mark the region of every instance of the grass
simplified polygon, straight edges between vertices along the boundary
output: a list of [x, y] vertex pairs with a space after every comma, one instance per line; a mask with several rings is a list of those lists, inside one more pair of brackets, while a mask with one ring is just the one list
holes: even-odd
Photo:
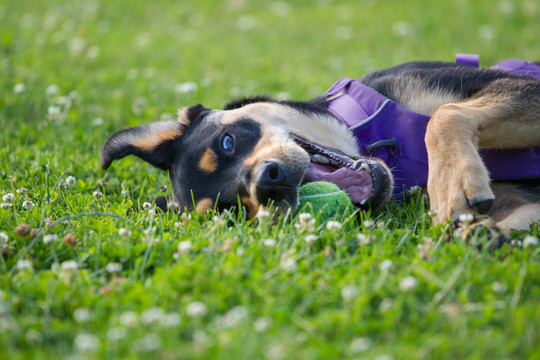
[[[0, 210], [1, 251], [0, 262], [0, 359], [56, 358], [138, 358], [295, 359], [362, 358], [375, 359], [538, 358], [540, 353], [540, 249], [534, 246], [521, 249], [508, 246], [491, 256], [455, 238], [449, 225], [433, 226], [427, 212], [429, 205], [418, 196], [403, 204], [392, 204], [379, 213], [337, 216], [341, 229], [329, 227], [317, 215], [314, 231], [300, 231], [298, 217], [274, 224], [251, 222], [233, 214], [191, 214], [191, 218], [147, 211], [127, 214], [127, 210], [160, 194], [159, 185], [170, 185], [166, 175], [135, 159], [124, 159], [105, 172], [99, 169], [99, 151], [105, 139], [115, 130], [171, 116], [178, 107], [199, 103], [218, 108], [231, 98], [260, 92], [303, 99], [320, 94], [341, 76], [357, 77], [369, 71], [413, 60], [452, 60], [455, 52], [478, 52], [485, 66], [509, 58], [540, 59], [539, 6], [533, 1], [354, 1], [161, 1], [10, 1], [0, 5], [0, 142], [0, 195], [14, 194], [13, 207]], [[513, 238], [520, 241], [527, 235], [538, 236], [539, 227], [535, 224], [529, 232], [513, 232]], [[21, 223], [34, 228], [34, 237], [16, 235]], [[312, 233], [318, 237], [312, 244], [304, 239]], [[33, 202], [32, 210], [23, 207], [24, 200]], [[16, 192], [19, 187], [29, 189], [24, 195]]]

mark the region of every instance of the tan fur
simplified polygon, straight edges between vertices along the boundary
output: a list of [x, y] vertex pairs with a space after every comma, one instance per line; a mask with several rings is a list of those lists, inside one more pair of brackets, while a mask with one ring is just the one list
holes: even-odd
[[507, 93], [494, 92], [473, 99], [440, 107], [434, 114], [428, 124], [425, 140], [428, 154], [429, 171], [428, 182], [428, 192], [430, 197], [431, 209], [437, 212], [435, 220], [441, 222], [452, 219], [461, 213], [474, 213], [466, 201], [476, 199], [482, 200], [494, 198], [490, 183], [489, 174], [478, 153], [478, 147], [493, 148], [521, 148], [540, 144], [540, 123], [535, 113], [524, 107], [518, 93], [513, 96]]
[[392, 91], [394, 93], [399, 94], [398, 102], [407, 109], [429, 116], [433, 115], [439, 107], [445, 104], [456, 102], [461, 99], [456, 94], [447, 92], [439, 88], [433, 89], [429, 89], [424, 86], [423, 82], [419, 81], [395, 81], [393, 83], [394, 87]]
[[217, 168], [217, 156], [213, 150], [209, 148], [207, 148], [201, 157], [200, 157], [198, 165], [200, 169], [208, 173], [210, 173], [214, 172]]
[[248, 219], [252, 219], [257, 213], [259, 209], [260, 205], [257, 201], [253, 201], [250, 197], [242, 197], [241, 200], [242, 205], [246, 207], [247, 213], [247, 217]]
[[533, 221], [540, 221], [540, 204], [527, 204], [518, 208], [513, 211], [507, 216], [496, 224], [500, 228], [508, 228], [522, 230], [529, 230], [530, 226]]
[[132, 145], [137, 147], [142, 150], [147, 151], [151, 151], [163, 142], [165, 141], [172, 140], [182, 135], [179, 130], [175, 128], [157, 128], [154, 132], [148, 133], [148, 135], [137, 138], [130, 142]]
[[189, 126], [191, 122], [188, 115], [188, 108], [186, 107], [185, 107], [178, 109], [177, 120], [180, 124], [185, 126]]
[[197, 212], [202, 213], [212, 208], [214, 203], [212, 199], [210, 198], [203, 198], [197, 202], [195, 209]]

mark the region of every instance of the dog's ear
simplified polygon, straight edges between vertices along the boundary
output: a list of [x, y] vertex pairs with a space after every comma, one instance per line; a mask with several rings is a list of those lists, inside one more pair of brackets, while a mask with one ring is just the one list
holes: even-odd
[[158, 122], [125, 129], [118, 131], [108, 138], [104, 145], [101, 155], [101, 166], [105, 171], [114, 160], [121, 159], [128, 155], [135, 155], [156, 167], [163, 170], [170, 170], [175, 152], [174, 148], [177, 141], [185, 132], [188, 127], [195, 121], [210, 111], [201, 105], [197, 105], [192, 107], [180, 109], [177, 120]]

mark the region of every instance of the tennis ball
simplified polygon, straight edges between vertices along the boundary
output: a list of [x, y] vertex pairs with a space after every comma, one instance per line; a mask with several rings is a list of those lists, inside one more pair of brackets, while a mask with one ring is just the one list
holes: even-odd
[[298, 208], [298, 212], [308, 212], [313, 211], [313, 214], [321, 213], [321, 219], [332, 218], [335, 214], [344, 212], [348, 209], [351, 210], [354, 208], [350, 197], [336, 185], [332, 183], [323, 181], [317, 181], [315, 182], [309, 182], [299, 187], [299, 200], [300, 204]]

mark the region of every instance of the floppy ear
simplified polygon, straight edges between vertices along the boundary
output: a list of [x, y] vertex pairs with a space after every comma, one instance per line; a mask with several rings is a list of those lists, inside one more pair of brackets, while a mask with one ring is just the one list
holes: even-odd
[[209, 110], [200, 105], [192, 107], [181, 109], [177, 120], [158, 122], [125, 129], [118, 131], [108, 138], [104, 145], [101, 155], [101, 166], [105, 170], [109, 167], [112, 161], [123, 158], [128, 155], [135, 155], [156, 167], [163, 170], [170, 170], [174, 155], [174, 146], [176, 142], [193, 122], [204, 114]]

